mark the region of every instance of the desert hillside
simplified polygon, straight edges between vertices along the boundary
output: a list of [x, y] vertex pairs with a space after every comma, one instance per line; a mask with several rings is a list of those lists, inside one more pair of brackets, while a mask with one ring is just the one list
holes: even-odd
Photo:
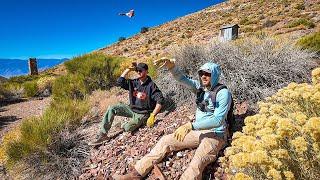
[[218, 38], [220, 26], [230, 24], [237, 24], [240, 26], [239, 33], [239, 37], [246, 37], [252, 35], [288, 35], [293, 38], [299, 38], [303, 36], [319, 30], [320, 12], [320, 0], [283, 0], [279, 1], [273, 0], [267, 1], [231, 0], [207, 8], [155, 27], [150, 28], [147, 32], [137, 34], [122, 41], [100, 49], [98, 51], [108, 54], [143, 59], [155, 57], [163, 52], [169, 45], [179, 45], [193, 43], [206, 43]]
[[[168, 54], [176, 59], [176, 65], [190, 77], [198, 77], [197, 69], [209, 60], [220, 65], [222, 72], [219, 81], [227, 86], [231, 92], [235, 104], [234, 108], [235, 122], [230, 130], [234, 133], [227, 148], [220, 151], [218, 160], [208, 165], [203, 172], [202, 179], [317, 179], [320, 175], [320, 129], [320, 70], [319, 66], [320, 38], [320, 0], [273, 0], [269, 1], [255, 0], [230, 0], [149, 29], [141, 28], [141, 32], [131, 37], [119, 38], [119, 42], [87, 54], [73, 58], [61, 65], [46, 71], [37, 76], [23, 76], [11, 78], [0, 84], [0, 100], [13, 97], [26, 98], [24, 103], [14, 101], [11, 105], [0, 106], [0, 116], [6, 123], [0, 123], [0, 169], [0, 179], [111, 179], [116, 174], [125, 174], [133, 169], [134, 164], [151, 150], [163, 135], [170, 134], [183, 124], [194, 120], [195, 102], [194, 94], [174, 80], [171, 74], [164, 68], [157, 68], [149, 61], [149, 73], [163, 93], [166, 100], [161, 113], [157, 116], [155, 126], [151, 128], [144, 126], [132, 132], [118, 131], [129, 118], [116, 116], [108, 135], [111, 139], [100, 146], [89, 146], [100, 130], [100, 123], [108, 107], [120, 102], [129, 103], [128, 92], [116, 86], [116, 80], [135, 58], [140, 61], [157, 58]], [[196, 150], [189, 148], [181, 151], [169, 153], [145, 179], [178, 179], [192, 160]], [[218, 42], [219, 28], [228, 24], [239, 24], [240, 40], [225, 42]]]

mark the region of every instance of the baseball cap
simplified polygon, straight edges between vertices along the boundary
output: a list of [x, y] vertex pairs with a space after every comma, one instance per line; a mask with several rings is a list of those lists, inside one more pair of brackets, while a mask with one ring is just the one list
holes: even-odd
[[139, 63], [136, 68], [138, 70], [148, 70], [148, 65], [144, 63]]

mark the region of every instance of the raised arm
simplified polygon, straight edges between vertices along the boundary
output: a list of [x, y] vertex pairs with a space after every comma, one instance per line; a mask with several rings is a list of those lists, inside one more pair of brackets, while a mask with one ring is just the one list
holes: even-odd
[[194, 129], [199, 130], [210, 129], [221, 126], [223, 123], [223, 121], [226, 117], [231, 104], [232, 99], [231, 98], [231, 93], [226, 89], [221, 89], [217, 94], [217, 102], [218, 104], [213, 114], [213, 117], [203, 121], [193, 122], [192, 125]]
[[175, 64], [175, 60], [173, 59], [171, 59], [164, 57], [160, 59], [156, 61], [155, 60], [155, 65], [161, 68], [161, 67], [166, 66], [172, 74], [175, 79], [179, 82], [186, 86], [188, 88], [193, 92], [196, 93], [196, 91], [200, 86], [200, 82], [197, 80], [193, 80], [192, 78], [188, 77], [180, 71], [178, 67]]
[[130, 67], [124, 70], [120, 77], [117, 80], [117, 85], [126, 90], [129, 90], [129, 86], [130, 80], [129, 80], [125, 78], [129, 72], [130, 72], [136, 68], [132, 66], [133, 67]]

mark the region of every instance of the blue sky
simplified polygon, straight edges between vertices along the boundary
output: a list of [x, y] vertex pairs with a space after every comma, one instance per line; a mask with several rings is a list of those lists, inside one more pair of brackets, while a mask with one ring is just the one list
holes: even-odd
[[[224, 0], [0, 0], [0, 58], [14, 58], [27, 59], [28, 57], [45, 58], [68, 58], [90, 52], [96, 49], [104, 47], [117, 41], [119, 37], [129, 37], [140, 32], [141, 27], [151, 27], [156, 26], [177, 18], [223, 1]], [[119, 12], [128, 12], [131, 8], [135, 10], [135, 16], [131, 19], [127, 17], [118, 15]]]

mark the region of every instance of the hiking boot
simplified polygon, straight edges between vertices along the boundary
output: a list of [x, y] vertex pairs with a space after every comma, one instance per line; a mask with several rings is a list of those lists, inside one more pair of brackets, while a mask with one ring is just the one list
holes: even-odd
[[115, 180], [141, 180], [142, 178], [142, 176], [134, 169], [133, 171], [128, 173], [129, 174], [123, 175], [114, 175], [113, 178]]
[[99, 134], [96, 140], [96, 141], [89, 143], [90, 146], [93, 146], [100, 145], [109, 140], [109, 138], [106, 133], [102, 133], [100, 134]]

